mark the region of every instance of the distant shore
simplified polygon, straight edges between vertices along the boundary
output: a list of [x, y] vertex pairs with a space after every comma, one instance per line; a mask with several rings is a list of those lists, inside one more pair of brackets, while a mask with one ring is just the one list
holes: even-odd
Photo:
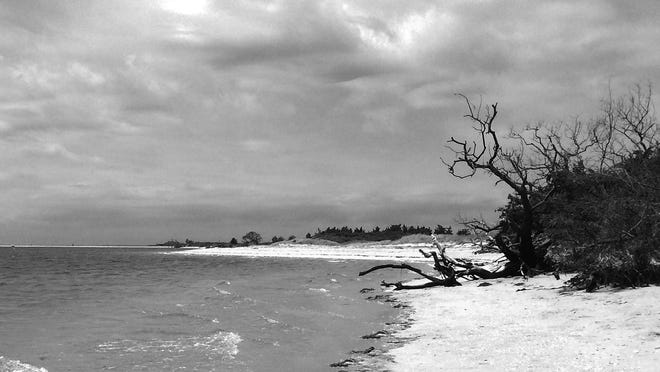
[[172, 248], [172, 247], [157, 246], [151, 245], [87, 245], [83, 244], [79, 245], [49, 244], [0, 244], [0, 248], [149, 248], [153, 249]]
[[[287, 258], [312, 258], [334, 260], [364, 260], [402, 262], [400, 261], [432, 263], [419, 253], [419, 249], [431, 249], [430, 237], [422, 235], [412, 235], [395, 241], [373, 242], [362, 242], [346, 244], [318, 244], [313, 240], [307, 240], [296, 242], [284, 242], [268, 245], [259, 245], [243, 247], [221, 248], [197, 248], [185, 249], [171, 252], [168, 254], [187, 255], [214, 256], [274, 257]], [[442, 243], [453, 250], [455, 256], [487, 261], [502, 256], [501, 254], [492, 254], [474, 255], [475, 245], [468, 242], [456, 242], [448, 239]]]

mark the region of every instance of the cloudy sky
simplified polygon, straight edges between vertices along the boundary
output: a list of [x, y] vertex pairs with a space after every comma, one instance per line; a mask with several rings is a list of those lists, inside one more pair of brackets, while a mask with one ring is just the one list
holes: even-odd
[[3, 0], [0, 9], [0, 243], [71, 244], [152, 243], [169, 239], [227, 240], [254, 229], [269, 239], [274, 235], [301, 234], [331, 225], [452, 224], [457, 214], [494, 216], [493, 210], [504, 201], [507, 190], [485, 176], [467, 182], [450, 178], [439, 159], [449, 135], [467, 133], [462, 103], [453, 93], [499, 102], [501, 130], [534, 122], [593, 117], [609, 83], [616, 90], [637, 82], [660, 83], [660, 1], [429, 1], [93, 0]]

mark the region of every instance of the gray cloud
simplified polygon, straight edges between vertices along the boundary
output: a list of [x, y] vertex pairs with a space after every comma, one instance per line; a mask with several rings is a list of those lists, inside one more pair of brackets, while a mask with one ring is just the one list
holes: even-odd
[[256, 228], [266, 234], [299, 234], [329, 225], [420, 224], [450, 223], [456, 214], [494, 216], [493, 209], [505, 200], [506, 189], [491, 192], [493, 180], [485, 176], [462, 182], [449, 177], [439, 161], [447, 136], [470, 133], [463, 116], [463, 103], [452, 94], [459, 91], [486, 102], [499, 100], [502, 130], [539, 120], [551, 121], [594, 116], [609, 83], [618, 92], [634, 81], [660, 81], [660, 52], [653, 48], [660, 35], [657, 2], [557, 1], [547, 3], [475, 1], [380, 1], [377, 6], [370, 1], [208, 1], [205, 7], [186, 9], [191, 3], [175, 3], [94, 0], [90, 1], [5, 1], [0, 4], [0, 183], [7, 191], [0, 199], [8, 212], [0, 218], [0, 240], [8, 242], [139, 242], [190, 237], [204, 239], [228, 238]]

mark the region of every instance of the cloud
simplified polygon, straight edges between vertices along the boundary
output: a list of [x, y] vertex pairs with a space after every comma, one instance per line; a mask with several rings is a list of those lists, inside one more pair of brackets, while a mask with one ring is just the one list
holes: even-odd
[[[660, 37], [657, 2], [557, 1], [539, 4], [526, 2], [393, 0], [373, 1], [148, 1], [29, 1], [0, 2], [0, 156], [4, 180], [12, 189], [2, 198], [6, 209], [15, 210], [6, 236], [32, 238], [27, 226], [35, 226], [33, 239], [66, 241], [70, 235], [89, 241], [151, 241], [156, 238], [239, 235], [248, 225], [267, 234], [301, 233], [318, 225], [407, 223], [412, 224], [446, 223], [458, 211], [465, 214], [492, 213], [493, 207], [505, 200], [506, 191], [491, 192], [493, 180], [485, 176], [460, 182], [448, 176], [439, 160], [448, 135], [469, 135], [469, 126], [462, 118], [464, 103], [453, 95], [458, 91], [484, 103], [499, 101], [501, 130], [539, 120], [554, 121], [576, 116], [593, 117], [609, 83], [618, 93], [629, 83], [660, 80], [660, 52], [651, 47]], [[86, 225], [84, 236], [75, 225], [83, 220]], [[34, 180], [36, 187], [14, 187]], [[133, 226], [145, 226], [138, 234]]]
[[72, 77], [92, 86], [97, 86], [101, 85], [107, 81], [104, 76], [99, 73], [93, 71], [88, 67], [78, 62], [74, 62], [68, 66], [68, 72]]
[[269, 150], [273, 148], [273, 144], [269, 141], [258, 139], [249, 139], [241, 143], [242, 147], [248, 151], [257, 152], [264, 152]]
[[65, 160], [74, 163], [84, 163], [88, 162], [93, 163], [101, 163], [102, 159], [97, 156], [87, 156], [76, 153], [70, 150], [60, 143], [50, 142], [38, 142], [26, 148], [25, 153], [29, 156], [41, 157], [49, 161]]

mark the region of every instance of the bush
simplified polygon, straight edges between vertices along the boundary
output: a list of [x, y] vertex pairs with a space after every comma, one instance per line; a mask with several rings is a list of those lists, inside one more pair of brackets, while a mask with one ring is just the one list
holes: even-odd
[[553, 183], [557, 190], [539, 215], [542, 229], [555, 243], [548, 251], [547, 258], [557, 263], [563, 270], [580, 272], [572, 283], [578, 286], [593, 286], [600, 282], [622, 287], [646, 285], [660, 282], [660, 193], [658, 189], [660, 182], [660, 153], [657, 149], [643, 154], [637, 153], [606, 172], [587, 171], [578, 168], [555, 176]]

